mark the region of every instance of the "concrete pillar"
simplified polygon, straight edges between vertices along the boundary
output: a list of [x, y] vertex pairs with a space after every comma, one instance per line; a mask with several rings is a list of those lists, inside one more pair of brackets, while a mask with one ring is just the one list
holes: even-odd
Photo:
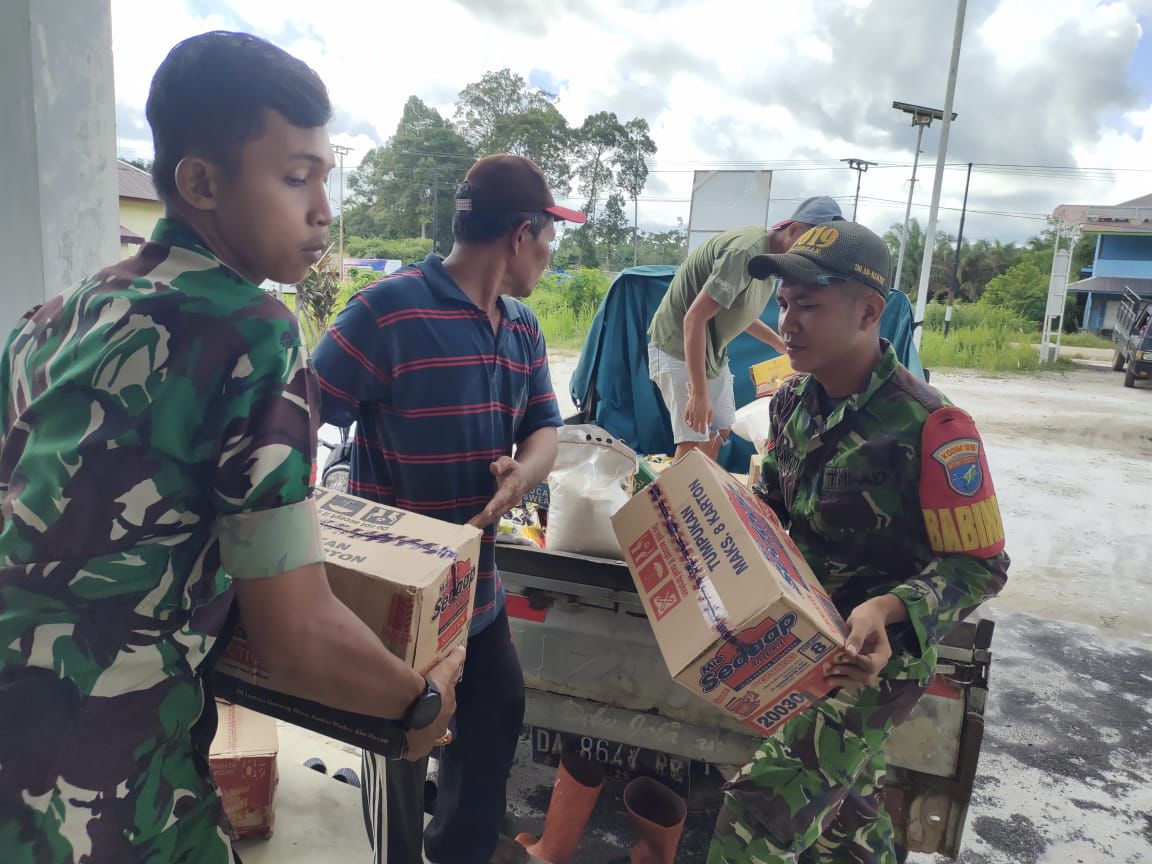
[[3, 195], [0, 201], [0, 345], [23, 312], [118, 259], [118, 197], [110, 0], [1, 0], [0, 5], [0, 148], [6, 169]]

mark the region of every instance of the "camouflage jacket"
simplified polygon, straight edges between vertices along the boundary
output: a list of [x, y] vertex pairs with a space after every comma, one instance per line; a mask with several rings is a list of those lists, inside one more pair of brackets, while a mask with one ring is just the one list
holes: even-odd
[[139, 254], [99, 273], [30, 313], [10, 337], [0, 362], [0, 858], [7, 862], [230, 862], [223, 811], [192, 729], [206, 711], [199, 670], [223, 625], [232, 599], [231, 578], [258, 578], [322, 559], [309, 487], [315, 437], [309, 415], [310, 375], [294, 318], [279, 302], [223, 265], [183, 226], [164, 220]]
[[888, 591], [900, 596], [908, 608], [910, 623], [893, 628], [895, 660], [889, 671], [895, 677], [926, 679], [933, 671], [938, 641], [980, 602], [998, 593], [1004, 584], [1009, 560], [1004, 551], [1003, 528], [982, 442], [971, 418], [900, 364], [891, 346], [883, 342], [883, 354], [865, 391], [846, 399], [823, 416], [821, 387], [809, 376], [796, 376], [774, 395], [770, 410], [773, 433], [764, 456], [758, 494], [775, 510], [845, 618], [861, 602]]

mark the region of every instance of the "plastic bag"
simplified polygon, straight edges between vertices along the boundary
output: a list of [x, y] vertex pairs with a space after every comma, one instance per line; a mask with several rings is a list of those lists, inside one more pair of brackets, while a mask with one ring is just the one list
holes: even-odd
[[557, 459], [549, 480], [550, 500], [546, 541], [546, 549], [607, 558], [621, 558], [621, 551], [611, 524], [611, 516], [628, 501], [637, 464], [636, 453], [600, 427], [590, 424], [563, 427], [559, 430]]
[[767, 398], [757, 399], [737, 410], [732, 428], [733, 432], [753, 444], [757, 452], [761, 452], [772, 435], [771, 422], [769, 413], [771, 400]]
[[539, 509], [537, 505], [526, 500], [523, 504], [513, 508], [501, 518], [498, 524], [496, 542], [517, 545], [526, 545], [540, 548], [544, 547], [544, 531]]

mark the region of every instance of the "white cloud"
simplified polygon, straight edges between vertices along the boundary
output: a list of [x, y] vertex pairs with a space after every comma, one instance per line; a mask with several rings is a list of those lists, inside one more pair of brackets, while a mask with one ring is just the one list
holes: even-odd
[[[687, 217], [693, 164], [729, 160], [822, 160], [830, 167], [779, 172], [774, 176], [772, 216], [788, 214], [794, 199], [819, 192], [841, 196], [850, 210], [857, 175], [837, 162], [851, 156], [894, 165], [875, 167], [863, 177], [860, 219], [880, 230], [901, 219], [915, 136], [905, 117], [889, 108], [893, 99], [941, 106], [955, 10], [952, 3], [897, 0], [780, 4], [749, 0], [670, 0], [608, 0], [579, 6], [552, 0], [426, 0], [412, 7], [348, 0], [318, 10], [305, 0], [199, 0], [193, 5], [167, 5], [163, 16], [142, 0], [113, 0], [113, 27], [122, 148], [148, 146], [129, 114], [142, 115], [150, 77], [172, 43], [211, 28], [246, 28], [275, 41], [313, 65], [327, 82], [336, 108], [332, 139], [353, 148], [350, 166], [392, 133], [407, 97], [414, 94], [449, 116], [458, 91], [485, 72], [507, 66], [524, 76], [541, 69], [557, 82], [560, 109], [573, 125], [600, 109], [649, 119], [664, 171], [655, 175], [639, 211], [642, 223], [661, 227]], [[949, 161], [1138, 168], [1152, 167], [1152, 93], [1134, 87], [1127, 68], [1144, 33], [1140, 18], [1152, 14], [1152, 0], [970, 0]], [[966, 235], [1018, 240], [1044, 227], [1040, 221], [986, 215], [978, 211], [1042, 214], [1067, 201], [1115, 202], [1152, 191], [1152, 173], [1121, 172], [1112, 181], [978, 172], [974, 173]], [[939, 132], [938, 123], [925, 135], [914, 214], [925, 219]], [[941, 204], [958, 209], [963, 193], [963, 170], [947, 170]], [[943, 209], [940, 229], [955, 233], [959, 213]]]

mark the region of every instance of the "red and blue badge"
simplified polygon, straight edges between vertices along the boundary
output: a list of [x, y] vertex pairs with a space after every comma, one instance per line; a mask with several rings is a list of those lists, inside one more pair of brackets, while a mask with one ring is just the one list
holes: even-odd
[[985, 558], [994, 557], [1004, 549], [1004, 529], [983, 446], [973, 420], [962, 410], [950, 406], [931, 413], [923, 426], [920, 489], [920, 498], [926, 532], [933, 551], [938, 555], [964, 554]]
[[934, 450], [931, 456], [944, 468], [949, 486], [960, 495], [970, 498], [978, 494], [983, 485], [984, 473], [981, 458], [981, 441], [976, 438], [961, 438], [949, 442]]

